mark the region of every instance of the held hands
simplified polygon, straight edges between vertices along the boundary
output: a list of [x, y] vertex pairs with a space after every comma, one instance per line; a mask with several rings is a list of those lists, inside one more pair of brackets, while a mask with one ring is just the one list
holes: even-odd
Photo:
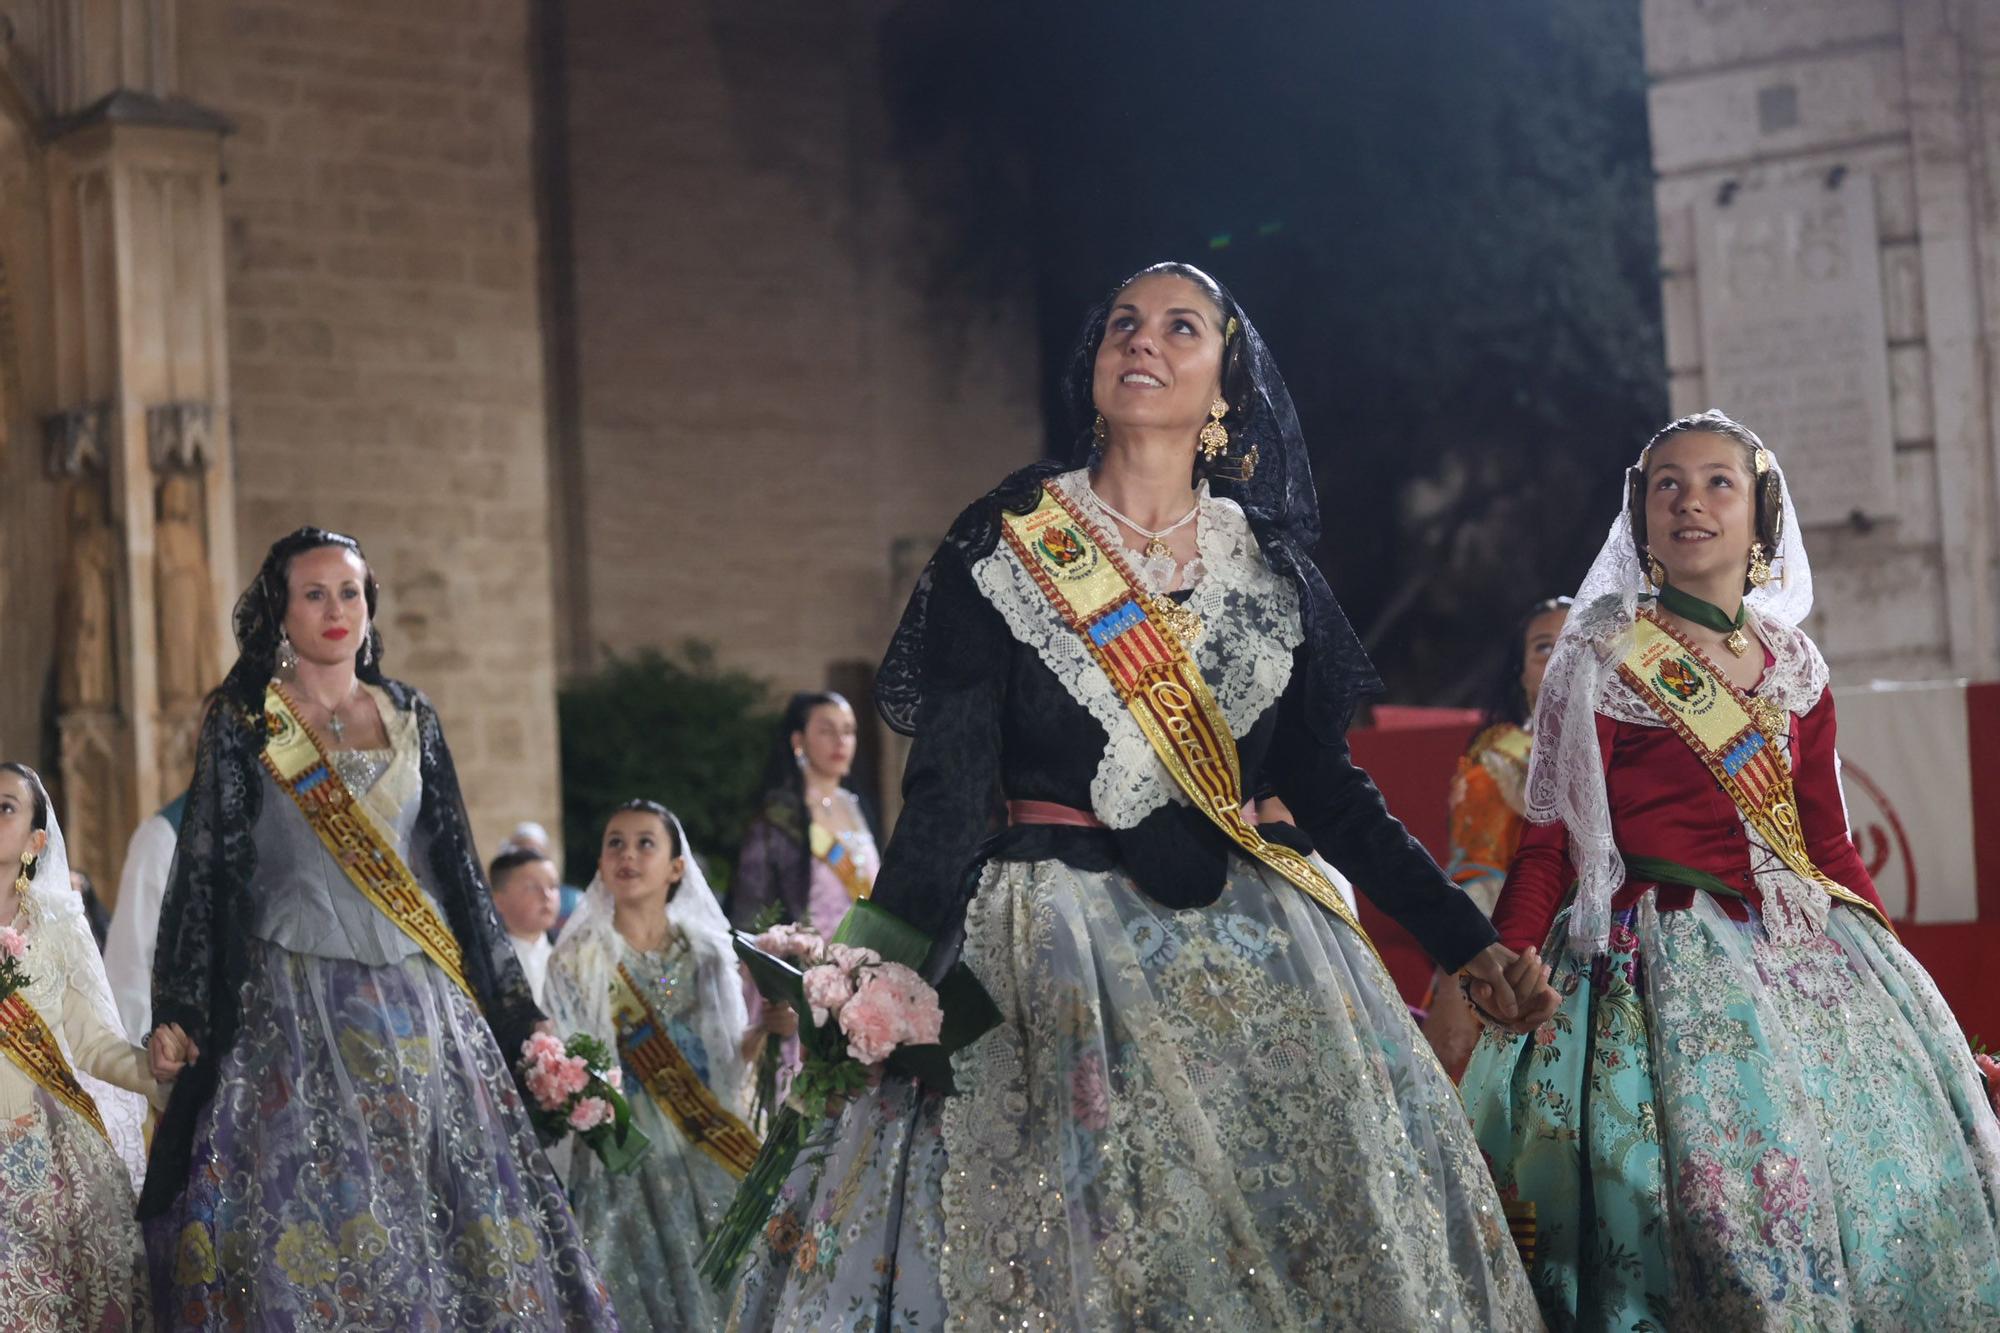
[[1493, 944], [1469, 961], [1459, 972], [1467, 997], [1486, 1019], [1519, 1035], [1532, 1032], [1555, 1013], [1561, 998], [1549, 983], [1551, 971], [1533, 947], [1518, 955], [1501, 944]]
[[789, 1038], [797, 1033], [799, 1024], [797, 1012], [788, 1005], [773, 1003], [769, 1003], [763, 1012], [762, 1025], [765, 1031], [780, 1038]]
[[151, 1072], [156, 1082], [171, 1083], [185, 1067], [199, 1059], [199, 1048], [177, 1023], [157, 1026], [147, 1044]]

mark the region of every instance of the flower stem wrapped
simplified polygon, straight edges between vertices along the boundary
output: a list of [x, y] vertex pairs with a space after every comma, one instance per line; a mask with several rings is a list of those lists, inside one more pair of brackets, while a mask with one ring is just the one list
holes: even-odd
[[800, 950], [785, 958], [767, 948], [790, 942], [738, 932], [736, 949], [767, 1002], [789, 1005], [801, 1015], [799, 1034], [804, 1059], [784, 1106], [772, 1120], [764, 1145], [700, 1263], [703, 1278], [725, 1289], [769, 1218], [779, 1191], [816, 1133], [832, 1129], [828, 1118], [887, 1074], [914, 1078], [934, 1092], [952, 1092], [950, 1056], [998, 1024], [999, 1013], [982, 986], [963, 964], [955, 964], [934, 988], [919, 974], [931, 951], [931, 941], [884, 909], [865, 901], [856, 904], [825, 951]]

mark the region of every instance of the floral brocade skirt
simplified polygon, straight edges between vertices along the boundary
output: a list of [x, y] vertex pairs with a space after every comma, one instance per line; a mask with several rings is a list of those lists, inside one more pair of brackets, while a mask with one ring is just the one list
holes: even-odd
[[1962, 1033], [1927, 974], [1882, 926], [1854, 909], [1835, 907], [1825, 933], [1791, 946], [1771, 943], [1758, 921], [1735, 922], [1702, 893], [1687, 910], [1658, 912], [1652, 893], [1614, 920], [1609, 953], [1593, 960], [1570, 950], [1567, 912], [1557, 919], [1547, 950], [1564, 1003], [1552, 1021], [1528, 1038], [1489, 1032], [1476, 1051], [1464, 1082], [1465, 1100], [1504, 1197], [1534, 1204], [1536, 1239], [1531, 1275], [1548, 1324], [1555, 1330], [2000, 1330], [2000, 1134]]
[[599, 1330], [617, 1327], [611, 1306], [490, 1030], [472, 1002], [423, 955], [382, 967], [302, 955], [260, 941], [244, 991], [239, 1036], [223, 1062], [218, 1090], [198, 1119], [190, 1180], [170, 1211], [145, 1223], [156, 1311], [163, 1328], [269, 1330]]
[[1455, 1094], [1370, 947], [1277, 877], [1233, 857], [1228, 886], [1212, 907], [1174, 912], [1151, 902], [1120, 872], [1084, 872], [1055, 861], [989, 864], [968, 913], [964, 957], [1003, 1011], [1003, 1024], [955, 1058], [956, 1095], [940, 1098], [895, 1078], [851, 1105], [802, 1158], [740, 1280], [732, 1323], [743, 1329], [1411, 1329], [1515, 1330], [1540, 1326], [1497, 1199]]
[[37, 1088], [27, 1114], [0, 1122], [0, 1328], [10, 1333], [120, 1333], [151, 1328], [146, 1299], [146, 1268], [128, 1169], [99, 1130], [68, 1106]]

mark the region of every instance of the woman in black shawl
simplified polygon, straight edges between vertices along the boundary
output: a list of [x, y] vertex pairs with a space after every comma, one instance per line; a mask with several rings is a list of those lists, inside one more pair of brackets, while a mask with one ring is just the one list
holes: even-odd
[[[1139, 273], [1088, 316], [1071, 373], [1080, 430], [1075, 458], [1024, 468], [962, 514], [922, 576], [876, 684], [885, 719], [913, 737], [902, 814], [871, 899], [934, 941], [926, 971], [961, 957], [997, 1002], [1001, 1024], [954, 1056], [951, 1097], [892, 1076], [845, 1108], [821, 1148], [803, 1154], [738, 1285], [741, 1328], [1525, 1328], [1540, 1322], [1492, 1186], [1455, 1095], [1366, 939], [1243, 838], [1189, 802], [1111, 680], [1118, 661], [1160, 660], [1144, 640], [1127, 650], [1136, 605], [1191, 660], [1227, 729], [1239, 772], [1233, 799], [1270, 787], [1318, 849], [1501, 1016], [1522, 1022], [1554, 1008], [1538, 959], [1500, 949], [1488, 922], [1389, 814], [1343, 740], [1356, 701], [1378, 682], [1312, 558], [1318, 504], [1289, 396], [1247, 317], [1212, 277], [1182, 264]], [[1110, 600], [1081, 634], [1058, 612], [1050, 587], [1095, 587], [1122, 562], [1145, 596]], [[1006, 799], [1010, 826], [985, 838], [995, 789]]]
[[762, 799], [746, 833], [731, 889], [730, 917], [739, 929], [751, 928], [778, 907], [778, 920], [808, 924], [830, 938], [853, 902], [869, 896], [879, 864], [873, 821], [865, 801], [846, 784], [855, 753], [856, 717], [844, 696], [827, 691], [794, 693], [781, 719], [765, 773]]
[[[159, 1313], [173, 1327], [607, 1328], [616, 1321], [514, 1084], [511, 1055], [543, 1020], [489, 900], [438, 715], [420, 692], [382, 675], [376, 582], [353, 538], [305, 527], [276, 543], [234, 612], [240, 656], [210, 701], [160, 925], [153, 986], [154, 1042], [177, 1043], [182, 1028], [196, 1053], [157, 1131], [141, 1204]], [[342, 785], [358, 821], [337, 856], [322, 839], [325, 792]], [[303, 729], [323, 751], [324, 763], [295, 782], [274, 759], [281, 740]], [[371, 846], [412, 891], [397, 901], [365, 887]]]

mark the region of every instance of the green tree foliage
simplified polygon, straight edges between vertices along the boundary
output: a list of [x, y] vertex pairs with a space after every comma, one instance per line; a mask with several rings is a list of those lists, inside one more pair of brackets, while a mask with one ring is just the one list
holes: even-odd
[[613, 656], [595, 673], [568, 681], [558, 693], [566, 879], [584, 885], [594, 873], [603, 826], [612, 808], [638, 796], [659, 801], [679, 816], [717, 894], [725, 893], [776, 720], [764, 682], [744, 673], [717, 666], [712, 648], [692, 640], [671, 656], [649, 649], [627, 657]]

